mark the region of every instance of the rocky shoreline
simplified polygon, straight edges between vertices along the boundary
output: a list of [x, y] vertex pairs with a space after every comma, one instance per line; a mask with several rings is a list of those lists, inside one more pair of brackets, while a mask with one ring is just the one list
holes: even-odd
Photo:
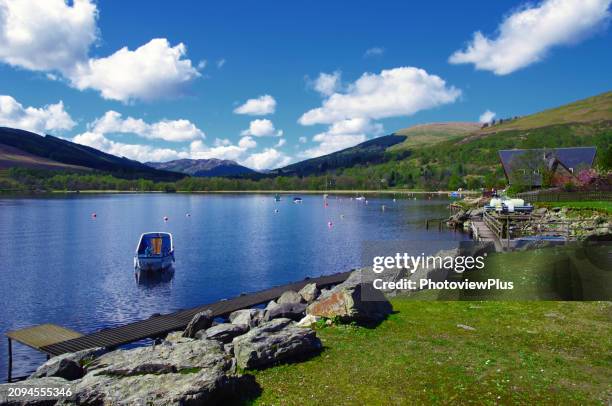
[[[214, 322], [211, 311], [203, 311], [194, 316], [184, 331], [173, 332], [151, 346], [111, 351], [100, 348], [65, 354], [52, 358], [39, 367], [28, 379], [19, 383], [30, 386], [45, 387], [70, 384], [75, 391], [71, 399], [28, 401], [1, 400], [0, 405], [181, 405], [224, 404], [249, 397], [258, 388], [248, 371], [272, 366], [281, 363], [298, 362], [319, 353], [324, 348], [312, 326], [318, 323], [353, 322], [363, 324], [379, 323], [392, 312], [392, 306], [381, 293], [364, 301], [361, 271], [356, 271], [343, 283], [322, 291], [313, 283], [307, 285], [298, 292], [286, 291], [276, 301], [272, 301], [263, 309], [255, 308], [239, 310], [230, 314], [226, 322], [220, 323]], [[14, 384], [2, 384], [0, 388], [1, 393]]]

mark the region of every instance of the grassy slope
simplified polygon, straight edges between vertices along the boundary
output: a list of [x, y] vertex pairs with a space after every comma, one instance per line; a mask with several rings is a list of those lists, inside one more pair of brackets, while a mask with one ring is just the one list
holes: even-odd
[[451, 122], [447, 123], [435, 123], [418, 125], [396, 131], [394, 134], [399, 135], [404, 135], [408, 137], [405, 141], [390, 148], [391, 151], [396, 150], [396, 151], [436, 144], [443, 141], [459, 138], [477, 131], [480, 127], [480, 123], [462, 122]]
[[480, 133], [489, 133], [498, 131], [515, 130], [523, 130], [557, 124], [587, 122], [610, 120], [612, 119], [612, 92], [607, 92], [596, 96], [591, 97], [558, 107], [527, 116], [485, 129]]
[[[339, 325], [318, 330], [325, 348], [321, 354], [303, 363], [278, 366], [253, 373], [264, 391], [254, 404], [458, 404], [605, 404], [611, 401], [612, 359], [612, 303], [605, 302], [427, 302], [396, 299], [392, 301], [396, 313], [375, 329]], [[458, 328], [457, 323], [475, 327], [475, 332]]]
[[21, 167], [37, 169], [61, 169], [70, 170], [89, 171], [90, 169], [81, 166], [66, 164], [55, 161], [42, 157], [34, 155], [8, 145], [0, 144], [0, 169], [4, 169], [12, 167]]

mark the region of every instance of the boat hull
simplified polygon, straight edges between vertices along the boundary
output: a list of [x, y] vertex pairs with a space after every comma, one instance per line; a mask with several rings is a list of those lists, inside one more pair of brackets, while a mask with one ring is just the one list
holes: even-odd
[[134, 258], [134, 262], [135, 268], [144, 271], [162, 271], [170, 268], [174, 265], [174, 260], [173, 256], [169, 255], [168, 256], [158, 257], [147, 257], [139, 256]]

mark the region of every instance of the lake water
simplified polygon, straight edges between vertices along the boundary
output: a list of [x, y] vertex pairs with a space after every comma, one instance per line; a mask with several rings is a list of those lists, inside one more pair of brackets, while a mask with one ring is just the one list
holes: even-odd
[[[55, 323], [85, 333], [150, 317], [153, 313], [166, 313], [301, 279], [348, 270], [360, 266], [363, 242], [379, 240], [410, 240], [431, 241], [428, 247], [434, 252], [467, 237], [458, 233], [424, 230], [425, 219], [448, 216], [448, 199], [417, 200], [368, 197], [368, 204], [344, 197], [329, 196], [327, 208], [321, 195], [303, 196], [303, 204], [293, 204], [289, 194], [276, 203], [271, 195], [186, 194], [101, 194], [30, 198], [0, 198], [0, 333], [40, 323]], [[173, 233], [176, 253], [175, 273], [171, 280], [152, 283], [137, 283], [133, 267], [133, 255], [140, 234], [146, 231], [167, 231]], [[44, 356], [19, 344], [13, 344], [13, 376], [20, 376], [32, 371], [44, 360]], [[7, 344], [3, 336], [0, 342], [0, 380], [6, 380]]]

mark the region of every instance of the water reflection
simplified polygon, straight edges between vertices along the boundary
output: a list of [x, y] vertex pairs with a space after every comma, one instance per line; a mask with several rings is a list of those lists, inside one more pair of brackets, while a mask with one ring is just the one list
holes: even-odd
[[134, 273], [135, 279], [138, 286], [144, 288], [155, 288], [161, 285], [166, 285], [171, 283], [174, 277], [175, 271], [173, 266], [162, 271], [155, 271], [139, 270], [137, 269]]

